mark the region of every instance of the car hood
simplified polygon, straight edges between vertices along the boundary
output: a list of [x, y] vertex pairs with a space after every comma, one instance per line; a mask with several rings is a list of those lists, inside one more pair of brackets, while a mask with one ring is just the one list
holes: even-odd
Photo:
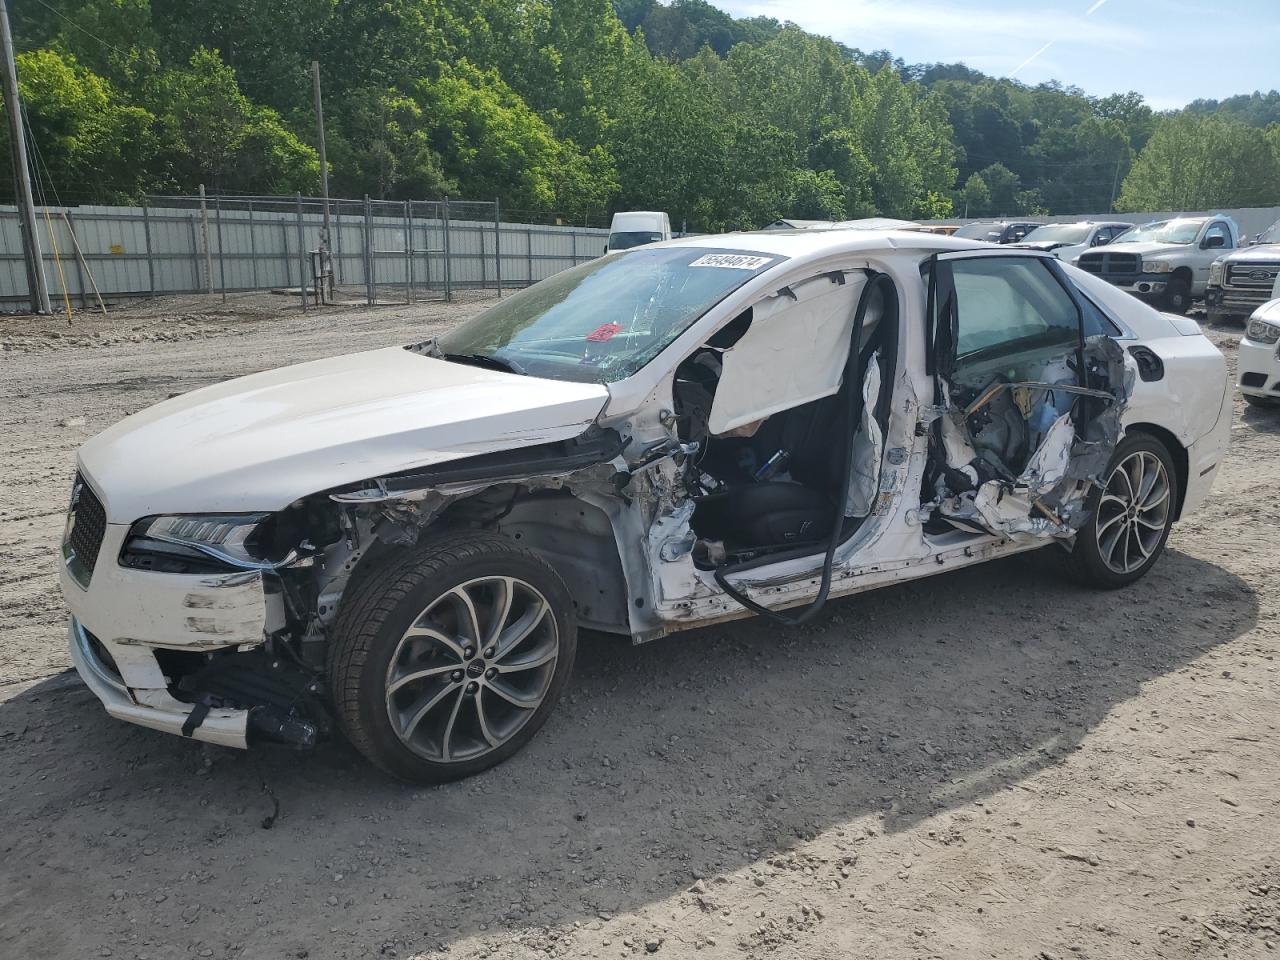
[[1227, 258], [1230, 263], [1264, 262], [1274, 263], [1280, 259], [1280, 244], [1261, 244], [1230, 253]]
[[1195, 244], [1175, 244], [1150, 241], [1141, 241], [1137, 242], [1126, 242], [1112, 243], [1096, 250], [1097, 253], [1115, 252], [1145, 255], [1160, 253], [1165, 254], [1190, 252], [1198, 250]]
[[1050, 251], [1060, 247], [1070, 245], [1060, 241], [1037, 241], [1031, 242], [1024, 241], [1009, 245], [1013, 247], [1031, 249], [1041, 251]]
[[320, 360], [252, 375], [196, 390], [141, 411], [91, 439], [79, 451], [79, 466], [103, 500], [110, 522], [124, 523], [158, 513], [266, 511], [279, 510], [302, 496], [344, 484], [464, 457], [575, 437], [594, 421], [609, 397], [602, 384], [562, 382], [493, 371], [431, 358], [406, 348], [394, 347]]

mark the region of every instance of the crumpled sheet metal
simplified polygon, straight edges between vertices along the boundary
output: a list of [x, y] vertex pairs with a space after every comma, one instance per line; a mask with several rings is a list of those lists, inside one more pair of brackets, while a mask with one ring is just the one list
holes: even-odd
[[[1108, 337], [1100, 336], [1086, 340], [1085, 358], [1102, 364], [1109, 384], [1118, 384], [1115, 401], [1087, 423], [1084, 437], [1078, 436], [1069, 414], [1063, 414], [1053, 423], [1013, 485], [1003, 481], [987, 481], [974, 492], [942, 500], [940, 514], [979, 523], [991, 531], [1007, 535], [1072, 536], [1088, 518], [1084, 507], [1091, 484], [1099, 484], [1123, 433], [1122, 418], [1136, 378], [1136, 364], [1121, 347]], [[955, 420], [944, 418], [943, 435], [949, 461], [953, 452], [961, 452], [968, 446], [967, 437], [954, 435]]]

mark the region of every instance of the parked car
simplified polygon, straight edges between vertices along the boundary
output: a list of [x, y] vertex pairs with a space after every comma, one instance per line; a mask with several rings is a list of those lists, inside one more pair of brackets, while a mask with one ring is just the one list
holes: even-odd
[[672, 236], [668, 214], [664, 212], [642, 211], [616, 212], [612, 218], [609, 237], [605, 249], [605, 253], [629, 249], [637, 246], [669, 240]]
[[1056, 258], [1073, 263], [1077, 257], [1088, 249], [1108, 244], [1131, 228], [1134, 224], [1121, 222], [1101, 222], [1084, 221], [1080, 222], [1039, 225], [1016, 244], [1021, 247], [1051, 252]]
[[509, 297], [439, 338], [286, 367], [195, 390], [128, 417], [81, 447], [62, 548], [61, 588], [71, 612], [70, 651], [79, 673], [113, 717], [202, 741], [240, 747], [268, 739], [307, 746], [326, 734], [329, 716], [367, 758], [398, 778], [435, 782], [471, 775], [516, 753], [544, 722], [567, 683], [583, 627], [642, 641], [758, 613], [787, 625], [808, 621], [827, 600], [1056, 544], [1071, 575], [1103, 589], [1133, 584], [1158, 561], [1173, 523], [1205, 500], [1227, 446], [1231, 400], [1224, 359], [1191, 320], [1163, 315], [1048, 254], [916, 232], [833, 230], [712, 235], [635, 248], [566, 270]]
[[1079, 267], [1142, 299], [1155, 303], [1162, 309], [1181, 314], [1188, 310], [1193, 300], [1205, 298], [1212, 263], [1226, 250], [1233, 250], [1238, 245], [1239, 231], [1229, 217], [1216, 215], [1203, 217], [1184, 217], [1144, 224], [1133, 228], [1101, 251], [1089, 251], [1080, 255], [1077, 262]]
[[1021, 241], [1028, 233], [1042, 225], [1036, 222], [1018, 221], [971, 222], [956, 229], [952, 235], [960, 238], [980, 240], [992, 243], [1005, 244]]
[[1248, 321], [1240, 346], [1237, 365], [1239, 389], [1248, 403], [1258, 406], [1280, 406], [1280, 299], [1273, 299], [1256, 309]]
[[1237, 317], [1248, 317], [1258, 308], [1273, 298], [1273, 289], [1280, 280], [1280, 220], [1255, 238], [1255, 244], [1218, 257], [1211, 265], [1206, 294], [1206, 310], [1209, 321], [1220, 321]]

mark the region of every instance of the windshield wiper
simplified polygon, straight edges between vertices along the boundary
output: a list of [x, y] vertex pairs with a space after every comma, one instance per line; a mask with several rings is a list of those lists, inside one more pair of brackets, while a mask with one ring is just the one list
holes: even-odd
[[457, 363], [498, 370], [524, 376], [528, 374], [525, 369], [513, 361], [501, 359], [493, 356], [480, 354], [469, 354], [441, 353], [442, 359]]

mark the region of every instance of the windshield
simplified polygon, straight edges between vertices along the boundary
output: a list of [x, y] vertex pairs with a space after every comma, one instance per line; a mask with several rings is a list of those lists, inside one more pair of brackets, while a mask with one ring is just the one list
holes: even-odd
[[998, 240], [1003, 230], [1002, 225], [989, 223], [974, 223], [963, 226], [956, 230], [953, 236], [967, 239]]
[[1023, 243], [1038, 242], [1054, 242], [1066, 244], [1077, 244], [1085, 242], [1093, 228], [1091, 224], [1055, 224], [1037, 227], [1023, 238]]
[[1118, 240], [1125, 242], [1157, 242], [1179, 244], [1189, 244], [1193, 242], [1206, 221], [1202, 219], [1179, 219], [1175, 220], [1159, 221], [1134, 227], [1123, 234]]
[[619, 251], [661, 241], [663, 238], [661, 232], [647, 231], [623, 231], [610, 233], [607, 243], [609, 251]]
[[1259, 235], [1257, 242], [1263, 244], [1280, 244], [1280, 219]]
[[660, 247], [610, 255], [561, 272], [515, 294], [437, 340], [439, 351], [447, 358], [477, 360], [534, 376], [581, 382], [613, 382], [634, 374], [726, 295], [784, 259], [780, 256], [739, 251], [684, 247]]

